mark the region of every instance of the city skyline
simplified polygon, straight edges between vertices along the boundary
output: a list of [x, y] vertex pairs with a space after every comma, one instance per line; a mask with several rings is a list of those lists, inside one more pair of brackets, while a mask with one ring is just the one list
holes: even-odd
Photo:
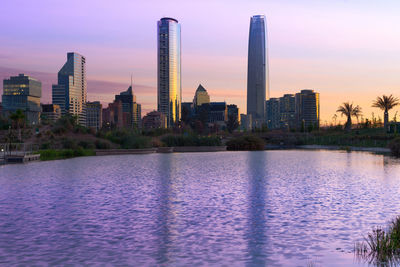
[[[0, 30], [1, 40], [0, 67], [18, 70], [10, 75], [16, 75], [20, 72], [41, 79], [30, 72], [53, 73], [55, 82], [57, 69], [66, 52], [75, 51], [87, 57], [88, 78], [122, 86], [101, 89], [88, 83], [89, 101], [99, 100], [104, 103], [112, 101], [114, 93], [128, 86], [130, 74], [134, 73], [134, 88], [145, 113], [156, 108], [156, 21], [163, 16], [176, 17], [182, 24], [182, 83], [183, 101], [190, 101], [199, 83], [205, 84], [214, 100], [238, 104], [241, 110], [245, 110], [248, 20], [254, 14], [265, 14], [268, 19], [269, 29], [271, 98], [309, 88], [321, 92], [321, 122], [330, 121], [338, 106], [345, 101], [351, 101], [362, 106], [365, 117], [371, 117], [371, 112], [378, 114], [378, 110], [371, 107], [372, 99], [381, 94], [397, 94], [400, 82], [396, 75], [399, 71], [399, 31], [395, 26], [399, 20], [396, 15], [400, 5], [393, 1], [385, 1], [386, 5], [377, 6], [370, 1], [359, 1], [327, 3], [312, 1], [284, 1], [280, 3], [253, 1], [249, 3], [238, 0], [228, 6], [226, 1], [215, 3], [207, 1], [193, 5], [180, 1], [172, 1], [173, 8], [160, 2], [155, 9], [150, 8], [154, 1], [137, 6], [125, 0], [116, 5], [100, 2], [96, 6], [97, 14], [86, 17], [80, 11], [73, 15], [67, 15], [68, 6], [61, 4], [50, 11], [28, 1], [6, 1], [5, 8], [11, 10], [18, 7], [21, 15], [17, 19], [6, 13], [0, 20], [7, 26]], [[28, 16], [23, 16], [29, 11], [36, 11], [40, 16], [34, 21]], [[46, 82], [42, 78], [44, 102], [48, 101]], [[72, 28], [63, 23], [67, 18], [76, 19]], [[205, 10], [209, 10], [206, 22], [201, 20]], [[89, 2], [83, 4], [83, 11], [93, 3]], [[85, 24], [80, 28], [75, 27], [80, 24]], [[127, 16], [128, 11], [134, 15]], [[55, 21], [51, 25], [46, 22]]]

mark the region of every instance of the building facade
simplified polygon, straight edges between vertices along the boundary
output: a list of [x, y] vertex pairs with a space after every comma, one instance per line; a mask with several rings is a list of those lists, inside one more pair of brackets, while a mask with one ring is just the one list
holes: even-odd
[[126, 122], [126, 116], [124, 117], [123, 108], [122, 102], [120, 100], [116, 100], [112, 103], [109, 103], [107, 108], [102, 109], [102, 126], [106, 128], [122, 128], [124, 125], [124, 119], [125, 119]]
[[137, 103], [136, 102], [136, 97], [133, 93], [132, 86], [132, 84], [126, 91], [122, 92], [118, 95], [114, 96], [116, 101], [121, 101], [123, 109], [123, 114], [124, 112], [126, 118], [124, 123], [124, 127], [130, 128], [135, 127], [140, 128], [141, 126], [141, 105]]
[[52, 103], [60, 106], [62, 115], [69, 114], [76, 116], [79, 124], [85, 126], [86, 122], [86, 111], [87, 93], [86, 70], [86, 58], [79, 54], [73, 52], [71, 53], [67, 53], [67, 61], [58, 73], [58, 84], [52, 86]]
[[193, 103], [194, 107], [200, 106], [203, 104], [209, 104], [210, 102], [210, 97], [205, 88], [200, 84], [197, 89], [195, 93], [194, 100], [193, 98]]
[[53, 122], [54, 122], [61, 118], [61, 110], [59, 106], [54, 104], [42, 104], [41, 107], [41, 115], [42, 121]]
[[153, 112], [149, 112], [146, 116], [144, 116], [142, 121], [143, 125], [142, 124], [143, 129], [147, 130], [161, 128], [166, 128], [167, 126], [167, 121], [166, 117], [163, 113], [155, 111], [151, 111]]
[[303, 130], [307, 129], [311, 127], [318, 130], [320, 122], [320, 108], [319, 93], [313, 91], [308, 89], [303, 91], [302, 89], [300, 93], [296, 93], [295, 98], [295, 105], [296, 111], [295, 109], [296, 115], [295, 113], [297, 124], [297, 128], [299, 129], [303, 128]]
[[231, 116], [234, 117], [237, 121], [239, 124], [240, 122], [240, 111], [236, 104], [231, 104], [227, 106], [227, 114], [228, 120]]
[[279, 102], [280, 122], [280, 128], [282, 129], [286, 129], [288, 130], [296, 128], [295, 106], [295, 96], [292, 94], [285, 94], [284, 96], [279, 98]]
[[86, 105], [86, 127], [92, 128], [96, 130], [97, 130], [101, 129], [102, 125], [102, 105], [99, 101], [95, 101], [93, 102], [87, 102]]
[[26, 119], [29, 124], [38, 124], [40, 121], [40, 111], [41, 113], [40, 101], [42, 90], [42, 85], [40, 81], [33, 78], [29, 76], [22, 74], [17, 75], [19, 76], [13, 76], [8, 79], [3, 79], [3, 92], [2, 99], [3, 115], [8, 116], [17, 110], [23, 111]]
[[180, 25], [176, 19], [170, 18], [162, 18], [158, 23], [158, 58], [157, 56], [158, 64], [158, 77], [157, 81], [158, 95], [157, 101], [158, 111], [166, 115], [168, 127], [172, 127], [176, 123], [180, 121], [181, 115], [182, 89], [181, 91], [181, 30]]
[[262, 15], [256, 15], [251, 18], [250, 23], [249, 37], [248, 54], [247, 86], [247, 113], [252, 115], [253, 126], [260, 127], [265, 121], [265, 101], [269, 96], [269, 80], [268, 65], [267, 42], [267, 37], [266, 18]]
[[276, 129], [280, 128], [280, 113], [279, 98], [270, 98], [269, 100], [265, 101], [266, 113], [266, 117], [267, 127], [270, 129]]

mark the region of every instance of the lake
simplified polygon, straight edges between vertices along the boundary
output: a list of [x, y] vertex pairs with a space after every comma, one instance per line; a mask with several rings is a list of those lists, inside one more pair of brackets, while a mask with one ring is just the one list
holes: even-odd
[[354, 242], [361, 240], [375, 226], [385, 226], [389, 220], [400, 214], [400, 161], [387, 156], [356, 152], [285, 150], [280, 151], [158, 154], [91, 157], [16, 165], [0, 165], [0, 265], [96, 265], [100, 264], [146, 266], [190, 266], [194, 265], [229, 266], [367, 266], [364, 262], [357, 260], [353, 253]]

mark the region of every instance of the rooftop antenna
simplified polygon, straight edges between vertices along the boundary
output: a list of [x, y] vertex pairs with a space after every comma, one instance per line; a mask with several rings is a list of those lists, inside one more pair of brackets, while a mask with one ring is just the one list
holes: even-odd
[[132, 84], [133, 86], [132, 77], [132, 73], [131, 76], [131, 88], [133, 92], [133, 89]]

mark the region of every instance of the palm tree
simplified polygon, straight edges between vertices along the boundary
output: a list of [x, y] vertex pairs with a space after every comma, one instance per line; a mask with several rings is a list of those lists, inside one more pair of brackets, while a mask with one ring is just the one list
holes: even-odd
[[380, 108], [380, 109], [384, 111], [384, 128], [387, 129], [389, 120], [389, 116], [388, 111], [394, 107], [400, 104], [400, 103], [398, 99], [399, 98], [393, 97], [393, 95], [388, 96], [384, 95], [381, 97], [377, 97], [377, 99], [373, 102], [372, 107]]
[[18, 109], [14, 114], [13, 112], [10, 116], [11, 121], [12, 120], [15, 127], [17, 128], [18, 132], [18, 137], [19, 141], [22, 141], [21, 126], [23, 126], [25, 121], [25, 116], [22, 110]]
[[351, 119], [353, 116], [357, 118], [362, 114], [361, 107], [357, 106], [354, 106], [353, 103], [346, 102], [339, 106], [336, 112], [341, 113], [342, 117], [344, 114], [347, 118], [347, 121], [345, 125], [345, 129], [348, 131], [350, 131], [352, 127], [352, 121]]

